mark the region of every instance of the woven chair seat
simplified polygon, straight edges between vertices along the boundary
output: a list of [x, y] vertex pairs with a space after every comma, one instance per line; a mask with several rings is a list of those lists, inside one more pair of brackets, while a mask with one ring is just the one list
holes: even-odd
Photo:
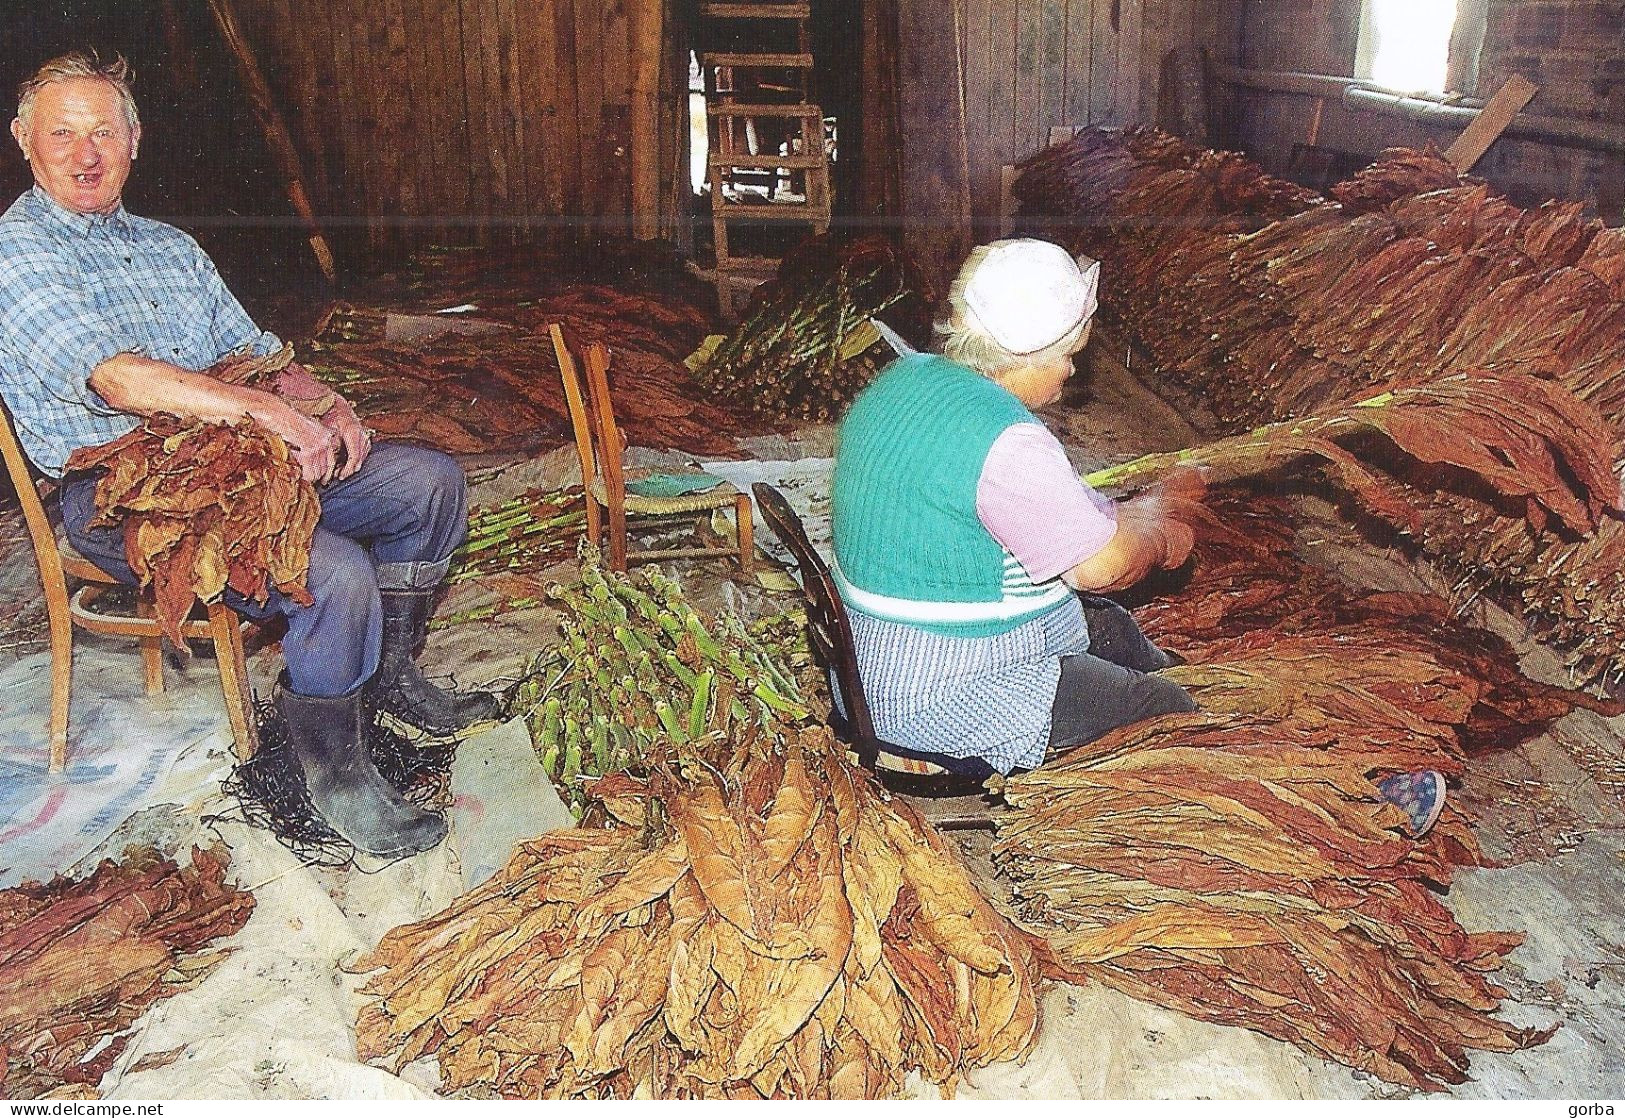
[[[648, 497], [626, 492], [623, 506], [628, 514], [646, 516], [678, 515], [734, 507], [740, 493], [732, 484], [723, 483], [707, 491], [671, 497]], [[592, 496], [601, 504], [608, 505], [607, 490], [602, 478], [593, 481]]]

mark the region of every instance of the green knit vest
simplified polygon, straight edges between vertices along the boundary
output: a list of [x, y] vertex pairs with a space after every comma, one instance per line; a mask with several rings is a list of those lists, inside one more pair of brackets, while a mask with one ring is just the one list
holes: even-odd
[[[937, 355], [918, 354], [897, 360], [857, 398], [839, 429], [832, 497], [834, 547], [840, 577], [869, 594], [933, 603], [997, 603], [1003, 599], [1014, 560], [980, 522], [976, 510], [977, 487], [987, 455], [998, 436], [1013, 424], [1039, 422], [1016, 397], [992, 381], [963, 366]], [[923, 626], [954, 636], [982, 636], [1008, 631], [1054, 606], [1050, 602], [1016, 617]]]

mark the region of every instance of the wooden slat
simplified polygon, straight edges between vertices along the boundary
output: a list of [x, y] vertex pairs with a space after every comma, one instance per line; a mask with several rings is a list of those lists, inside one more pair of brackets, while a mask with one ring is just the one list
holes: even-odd
[[1514, 73], [1496, 92], [1480, 113], [1443, 154], [1459, 173], [1465, 173], [1476, 163], [1540, 88], [1521, 75]]
[[477, 243], [488, 243], [491, 231], [488, 219], [496, 189], [496, 173], [492, 159], [493, 142], [500, 130], [495, 117], [499, 109], [488, 89], [485, 70], [486, 60], [483, 39], [487, 22], [495, 18], [495, 0], [457, 0], [460, 10], [462, 79], [465, 86], [465, 109], [469, 142], [470, 206], [463, 212], [472, 224], [472, 238]]
[[1016, 125], [1016, 90], [1018, 82], [1015, 61], [1016, 27], [1018, 16], [1016, 0], [991, 0], [989, 7], [989, 107], [988, 111], [989, 131], [984, 156], [994, 167], [1014, 160], [1014, 136]]
[[822, 207], [793, 204], [729, 202], [717, 214], [726, 220], [816, 221], [828, 220], [830, 215], [827, 207]]
[[603, 167], [599, 161], [600, 139], [603, 129], [602, 113], [603, 97], [602, 23], [599, 17], [602, 0], [575, 0], [578, 119], [578, 154], [582, 164], [584, 211], [596, 217], [605, 213], [606, 192], [601, 188], [610, 176], [625, 176], [625, 167]]
[[447, 135], [435, 138], [446, 162], [442, 163], [446, 222], [440, 227], [442, 239], [460, 239], [467, 236], [459, 221], [470, 212], [473, 193], [471, 139], [467, 119], [467, 87], [463, 75], [462, 0], [428, 0], [430, 14], [439, 13], [439, 82], [443, 88], [439, 97]]
[[512, 224], [505, 219], [512, 217], [515, 193], [511, 165], [514, 155], [512, 119], [513, 103], [511, 94], [503, 79], [500, 34], [505, 19], [510, 18], [503, 10], [507, 0], [488, 0], [487, 17], [480, 25], [480, 54], [484, 93], [486, 100], [487, 144], [485, 158], [491, 172], [491, 193], [484, 208], [489, 217], [488, 234], [495, 242], [511, 242], [513, 234]]
[[537, 209], [537, 187], [531, 180], [532, 165], [529, 158], [530, 103], [526, 98], [523, 76], [527, 66], [518, 46], [522, 26], [534, 17], [528, 6], [517, 0], [500, 0], [501, 22], [498, 29], [498, 57], [508, 149], [508, 168], [510, 179], [510, 193], [507, 214], [515, 223], [511, 226], [513, 239], [523, 239], [529, 235], [517, 222]]
[[[351, 45], [351, 21], [334, 14], [331, 20], [329, 41], [332, 51], [339, 104], [350, 108], [338, 114], [340, 145], [345, 157], [340, 177], [351, 212], [365, 218], [370, 242], [376, 246], [379, 242], [376, 208], [371, 204], [372, 193], [370, 164], [360, 155], [367, 150], [363, 145], [364, 134], [362, 123], [365, 113], [354, 78], [356, 54]], [[327, 5], [305, 0], [307, 15], [313, 10], [325, 11]]]
[[702, 65], [742, 68], [810, 69], [815, 62], [811, 53], [759, 53], [737, 52], [705, 52], [701, 58]]
[[[384, 174], [390, 180], [395, 202], [389, 213], [390, 218], [419, 216], [425, 211], [418, 193], [422, 176], [417, 170], [425, 162], [422, 147], [427, 140], [422, 129], [411, 128], [400, 107], [414, 102], [411, 84], [413, 75], [408, 58], [408, 43], [411, 33], [407, 25], [402, 0], [385, 0], [380, 82], [385, 99], [380, 106], [378, 133]], [[401, 237], [398, 230], [391, 239]]]
[[1018, 161], [1036, 149], [1043, 124], [1041, 114], [1040, 38], [1042, 34], [1043, 13], [1050, 0], [1015, 0], [1018, 15], [1014, 45], [1015, 113], [1008, 163]]
[[735, 153], [731, 155], [712, 155], [708, 157], [709, 165], [726, 169], [731, 167], [749, 170], [761, 170], [778, 168], [791, 169], [812, 169], [826, 167], [826, 160], [822, 154], [814, 155], [751, 154]]
[[1112, 24], [1112, 14], [1117, 0], [1093, 0], [1092, 45], [1090, 72], [1091, 94], [1091, 114], [1089, 123], [1114, 123], [1113, 83], [1116, 72], [1119, 34]]
[[902, 211], [911, 219], [904, 232], [904, 245], [918, 261], [934, 290], [943, 290], [969, 250], [972, 231], [956, 6], [943, 6], [936, 0], [899, 0], [899, 13], [901, 133], [904, 169]]
[[1054, 125], [1068, 123], [1065, 119], [1066, 12], [1063, 4], [1049, 0], [1042, 4], [1038, 48], [1040, 104], [1034, 131], [1032, 148], [1024, 156], [1045, 146], [1048, 129]]
[[557, 37], [555, 0], [534, 0], [534, 18], [521, 22], [518, 49], [527, 63], [521, 67], [521, 89], [527, 108], [525, 157], [529, 167], [533, 211], [552, 216], [564, 213], [565, 149], [558, 145]]
[[414, 152], [406, 164], [407, 173], [415, 179], [416, 203], [413, 226], [400, 234], [412, 242], [429, 233], [423, 221], [445, 211], [443, 179], [445, 164], [444, 140], [438, 135], [442, 128], [436, 95], [441, 84], [434, 79], [438, 71], [435, 38], [426, 26], [425, 0], [401, 0], [402, 15], [406, 29], [404, 62], [409, 76], [407, 87], [416, 110], [417, 127], [413, 136]]
[[1118, 0], [1120, 7], [1120, 31], [1118, 47], [1117, 70], [1114, 80], [1114, 114], [1117, 121], [1124, 124], [1138, 123], [1141, 118], [1141, 87], [1145, 62], [1142, 56], [1142, 29], [1144, 0]]
[[[990, 0], [963, 0], [965, 18], [962, 30], [962, 57], [965, 70], [965, 111], [966, 147], [971, 196], [972, 212], [980, 218], [991, 212], [990, 193], [990, 168], [997, 165], [997, 161], [989, 157], [990, 134], [988, 115], [990, 92], [990, 62], [989, 9], [993, 6]], [[984, 219], [979, 222], [975, 240], [986, 239], [984, 233], [990, 227]]]
[[733, 19], [808, 19], [812, 16], [811, 3], [748, 3], [709, 2], [699, 4], [699, 15], [704, 18]]
[[821, 119], [821, 110], [816, 106], [803, 104], [767, 105], [733, 104], [707, 105], [707, 114], [713, 118], [722, 117], [740, 118], [753, 117], [805, 118], [810, 117]]
[[1093, 0], [1066, 0], [1067, 36], [1065, 95], [1062, 125], [1083, 125], [1091, 120], [1093, 16]]
[[561, 153], [566, 171], [563, 212], [576, 216], [587, 213], [584, 197], [592, 189], [580, 150], [580, 100], [578, 95], [575, 0], [556, 0], [557, 50], [557, 79], [558, 115], [552, 132], [557, 139], [556, 150]]

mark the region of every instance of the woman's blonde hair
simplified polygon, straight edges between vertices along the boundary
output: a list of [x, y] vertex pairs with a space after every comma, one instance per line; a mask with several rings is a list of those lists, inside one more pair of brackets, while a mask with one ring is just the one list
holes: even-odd
[[1035, 352], [1020, 354], [1013, 353], [999, 344], [980, 327], [966, 300], [966, 289], [978, 269], [992, 251], [1012, 242], [1004, 240], [977, 246], [970, 254], [951, 285], [942, 313], [933, 325], [941, 354], [991, 379], [1010, 369], [1030, 365], [1039, 365], [1071, 354], [1089, 328], [1092, 318], [1087, 316], [1056, 341]]
[[19, 88], [18, 118], [24, 130], [29, 129], [35, 100], [40, 90], [51, 84], [78, 79], [92, 79], [107, 82], [118, 94], [132, 133], [139, 127], [139, 115], [131, 89], [133, 71], [121, 54], [105, 64], [94, 51], [73, 51], [45, 62]]

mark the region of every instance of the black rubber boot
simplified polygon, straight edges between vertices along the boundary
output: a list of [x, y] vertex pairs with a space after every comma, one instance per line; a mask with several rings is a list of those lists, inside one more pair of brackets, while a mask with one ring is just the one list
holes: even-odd
[[370, 699], [380, 710], [430, 735], [452, 734], [481, 722], [493, 721], [500, 716], [501, 704], [496, 695], [484, 692], [460, 693], [433, 685], [423, 675], [413, 658], [426, 635], [432, 599], [432, 590], [382, 590], [383, 630], [380, 664], [370, 685]]
[[301, 768], [313, 807], [330, 827], [358, 849], [384, 858], [399, 858], [432, 848], [444, 838], [448, 829], [444, 819], [409, 804], [382, 776], [371, 761], [364, 735], [362, 686], [343, 696], [329, 698], [305, 696], [291, 691], [279, 680], [275, 702], [286, 723], [289, 746]]

